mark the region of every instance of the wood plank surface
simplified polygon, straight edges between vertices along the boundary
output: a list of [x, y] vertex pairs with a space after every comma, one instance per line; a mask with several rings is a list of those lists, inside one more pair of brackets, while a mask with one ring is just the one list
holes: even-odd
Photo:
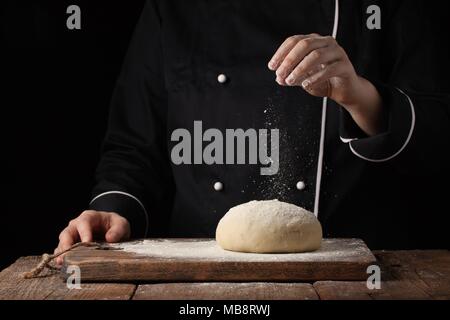
[[368, 300], [413, 300], [450, 299], [450, 256], [449, 251], [444, 250], [436, 250], [434, 251], [379, 251], [375, 253], [382, 270], [381, 283], [381, 290], [369, 290], [365, 282], [321, 281], [314, 283], [314, 287], [320, 298], [324, 300], [345, 300], [349, 299]]
[[133, 299], [138, 300], [235, 300], [317, 300], [318, 296], [311, 284], [301, 283], [265, 283], [187, 283], [153, 284], [139, 285]]
[[79, 300], [83, 299], [94, 300], [102, 300], [106, 299], [121, 300], [126, 300], [131, 299], [136, 287], [134, 284], [119, 284], [115, 283], [101, 284], [81, 284], [81, 289], [68, 289], [66, 284], [63, 278], [59, 272], [45, 271], [39, 278], [25, 279], [22, 276], [23, 273], [31, 270], [40, 261], [40, 257], [24, 257], [19, 259], [9, 267], [0, 272], [0, 300], [44, 300], [48, 299], [69, 300]]
[[385, 251], [377, 252], [376, 255], [386, 271], [387, 281], [400, 281], [409, 283], [428, 295], [433, 299], [450, 299], [450, 250], [419, 251]]
[[381, 290], [369, 290], [367, 287], [366, 282], [360, 281], [351, 282], [333, 281], [321, 281], [314, 283], [314, 287], [321, 300], [427, 300], [431, 298], [424, 292], [413, 285], [405, 281], [384, 281], [381, 286]]
[[46, 300], [130, 300], [134, 294], [137, 285], [131, 284], [103, 283], [81, 283], [81, 289], [69, 289], [65, 286], [56, 288], [51, 294], [46, 297]]
[[284, 299], [320, 299], [324, 300], [363, 299], [450, 299], [450, 252], [445, 250], [436, 251], [374, 251], [382, 270], [382, 290], [368, 290], [365, 281], [317, 281], [313, 285], [306, 283], [276, 283], [272, 282], [254, 283], [245, 282], [235, 283], [226, 282], [170, 283], [163, 283], [143, 284], [136, 287], [134, 283], [82, 283], [80, 291], [76, 289], [68, 290], [60, 273], [53, 273], [47, 270], [40, 278], [32, 279], [22, 279], [22, 273], [31, 270], [37, 263], [40, 257], [27, 257], [21, 258], [0, 273], [0, 300], [30, 299], [34, 300], [55, 299], [131, 299], [236, 299], [268, 300]]
[[23, 273], [31, 270], [39, 261], [41, 257], [25, 257], [19, 259], [13, 264], [0, 273], [0, 300], [8, 299], [9, 300], [43, 300], [53, 292], [62, 282], [60, 277], [56, 275], [52, 275], [48, 272], [44, 273], [41, 278], [27, 279], [23, 279], [22, 275]]
[[113, 248], [118, 250], [101, 250], [83, 247], [68, 253], [64, 259], [64, 266], [77, 265], [81, 270], [82, 281], [152, 281], [187, 282], [195, 281], [228, 282], [262, 281], [275, 282], [294, 282], [324, 280], [359, 280], [367, 278], [366, 269], [370, 265], [377, 261], [363, 241], [355, 239], [325, 239], [320, 250], [314, 252], [297, 254], [261, 254], [239, 253], [222, 250], [212, 239], [154, 239], [119, 245]]

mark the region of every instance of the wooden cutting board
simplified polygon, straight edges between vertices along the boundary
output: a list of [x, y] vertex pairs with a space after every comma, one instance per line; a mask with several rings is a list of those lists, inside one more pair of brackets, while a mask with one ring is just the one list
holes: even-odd
[[64, 258], [64, 267], [66, 271], [69, 265], [75, 265], [80, 268], [82, 281], [221, 281], [280, 281], [284, 282], [330, 280], [365, 280], [369, 276], [366, 272], [368, 266], [374, 264], [377, 260], [361, 239], [324, 239], [321, 248], [317, 251], [309, 253], [287, 254], [261, 254], [241, 253], [226, 251], [220, 248], [213, 239], [148, 239], [112, 245], [102, 249], [85, 247], [78, 248], [66, 254]]

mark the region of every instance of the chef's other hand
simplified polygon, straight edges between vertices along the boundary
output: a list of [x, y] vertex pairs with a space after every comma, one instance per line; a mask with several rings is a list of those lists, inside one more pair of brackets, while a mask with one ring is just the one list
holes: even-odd
[[[124, 218], [116, 213], [87, 210], [71, 221], [65, 229], [60, 233], [58, 246], [55, 250], [56, 253], [63, 251], [71, 247], [75, 243], [80, 242], [91, 242], [95, 239], [104, 239], [108, 242], [118, 242], [123, 240], [127, 240], [130, 236], [130, 223]], [[55, 260], [58, 265], [62, 264], [63, 260], [62, 255]]]
[[385, 128], [386, 123], [382, 108], [382, 100], [376, 88], [367, 80], [357, 75], [354, 68], [345, 51], [332, 36], [321, 36], [317, 34], [309, 35], [297, 35], [287, 38], [269, 62], [269, 69], [276, 71], [276, 80], [278, 84], [285, 86], [300, 86], [311, 95], [322, 97], [328, 97], [342, 106], [348, 111], [359, 126], [369, 135], [374, 135]]

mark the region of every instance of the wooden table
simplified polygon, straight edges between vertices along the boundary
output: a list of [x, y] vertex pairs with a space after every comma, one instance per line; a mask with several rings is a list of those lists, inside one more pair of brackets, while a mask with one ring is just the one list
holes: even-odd
[[47, 271], [39, 278], [28, 280], [22, 279], [21, 274], [33, 268], [40, 259], [39, 257], [22, 257], [0, 273], [0, 300], [9, 299], [59, 300], [106, 299], [120, 300], [183, 299], [238, 300], [242, 299], [259, 300], [299, 300], [384, 299], [388, 300], [393, 299], [450, 299], [450, 252], [443, 250], [432, 251], [374, 251], [382, 271], [382, 290], [369, 290], [365, 282], [333, 281], [320, 281], [313, 283], [179, 283], [150, 283], [146, 284], [126, 283], [81, 283], [81, 289], [68, 289], [60, 274]]

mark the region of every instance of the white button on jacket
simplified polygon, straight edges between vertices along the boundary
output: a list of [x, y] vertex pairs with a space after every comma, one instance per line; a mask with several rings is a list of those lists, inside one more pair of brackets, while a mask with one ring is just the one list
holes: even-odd
[[215, 182], [214, 185], [214, 190], [217, 191], [222, 191], [223, 189], [223, 183], [219, 182]]
[[217, 78], [217, 81], [222, 84], [226, 83], [228, 79], [226, 75], [224, 74], [219, 74]]
[[306, 184], [302, 181], [299, 181], [298, 183], [297, 181], [296, 188], [301, 191], [305, 189], [306, 188]]

